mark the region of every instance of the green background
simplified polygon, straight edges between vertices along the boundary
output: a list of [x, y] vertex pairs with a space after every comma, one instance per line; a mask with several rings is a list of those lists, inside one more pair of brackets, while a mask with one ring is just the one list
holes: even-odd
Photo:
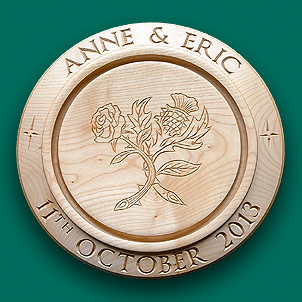
[[[252, 1], [147, 1], [62, 1], [2, 1], [0, 12], [1, 38], [1, 157], [1, 276], [1, 297], [11, 301], [155, 301], [246, 301], [282, 300], [301, 301], [301, 237], [300, 226], [302, 210], [301, 189], [301, 36], [301, 6], [298, 1]], [[284, 128], [286, 144], [286, 160], [282, 183], [274, 204], [265, 220], [251, 238], [232, 254], [215, 264], [204, 269], [181, 277], [159, 280], [147, 280], [126, 278], [99, 271], [75, 259], [54, 242], [40, 226], [32, 214], [23, 195], [18, 179], [15, 155], [15, 146], [19, 121], [26, 101], [32, 89], [45, 70], [65, 51], [86, 37], [114, 26], [146, 21], [165, 22], [188, 26], [207, 33], [221, 40], [240, 53], [259, 73], [269, 88], [279, 109]]]

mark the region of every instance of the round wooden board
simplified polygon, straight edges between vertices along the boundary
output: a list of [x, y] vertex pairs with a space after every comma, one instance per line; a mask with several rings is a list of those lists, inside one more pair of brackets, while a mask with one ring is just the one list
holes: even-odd
[[236, 52], [212, 37], [192, 29], [169, 24], [143, 23], [122, 26], [99, 33], [81, 42], [66, 52], [50, 67], [37, 84], [28, 101], [21, 120], [17, 145], [19, 174], [24, 192], [33, 212], [41, 224], [56, 241], [75, 256], [91, 265], [114, 273], [138, 277], [164, 277], [186, 273], [213, 263], [233, 250], [255, 230], [270, 208], [280, 183], [284, 159], [284, 144], [282, 126], [275, 103], [267, 88], [255, 70]]

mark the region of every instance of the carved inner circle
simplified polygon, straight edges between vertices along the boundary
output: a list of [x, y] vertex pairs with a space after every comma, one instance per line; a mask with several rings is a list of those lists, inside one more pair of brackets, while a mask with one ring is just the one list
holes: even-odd
[[[117, 237], [140, 242], [157, 242], [178, 238], [200, 228], [220, 214], [233, 198], [241, 182], [246, 167], [247, 155], [247, 134], [240, 111], [229, 93], [214, 77], [192, 64], [175, 58], [160, 56], [135, 56], [114, 62], [100, 68], [88, 76], [72, 91], [60, 110], [55, 125], [52, 140], [52, 160], [57, 180], [65, 197], [73, 207], [83, 218], [94, 226]], [[109, 165], [115, 155], [126, 150], [129, 145], [125, 140], [119, 139], [116, 145], [116, 154], [112, 148], [111, 142], [96, 142], [91, 123], [92, 117], [99, 108], [118, 108], [126, 119], [127, 129], [131, 128], [131, 122], [126, 116], [131, 113], [131, 106], [135, 101], [151, 97], [146, 106], [146, 112], [152, 112], [152, 118], [166, 111], [162, 108], [176, 107], [172, 97], [175, 93], [196, 98], [200, 110], [190, 113], [189, 120], [193, 115], [197, 119], [202, 117], [202, 110], [204, 106], [208, 113], [210, 130], [201, 138], [202, 146], [194, 151], [189, 148], [175, 148], [175, 152], [163, 152], [154, 164], [157, 171], [169, 163], [181, 160], [185, 170], [192, 169], [192, 173], [186, 172], [180, 177], [167, 172], [158, 176], [151, 189], [134, 205], [125, 209], [115, 210], [118, 203], [139, 191], [146, 182], [147, 178], [143, 158], [137, 153], [131, 154], [120, 162]], [[167, 191], [155, 190], [156, 182]], [[173, 195], [169, 202], [166, 198], [169, 191]], [[166, 133], [171, 133], [171, 127], [167, 126]], [[176, 119], [175, 111], [169, 121]]]

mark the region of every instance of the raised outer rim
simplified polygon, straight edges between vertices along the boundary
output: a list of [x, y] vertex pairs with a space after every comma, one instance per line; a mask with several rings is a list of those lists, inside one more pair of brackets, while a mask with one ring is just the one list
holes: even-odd
[[[262, 79], [252, 66], [243, 58], [236, 52], [225, 44], [211, 36], [195, 30], [192, 31], [197, 32], [200, 34], [203, 34], [217, 42], [221, 45], [226, 47], [244, 61], [248, 67], [258, 78], [268, 94], [269, 94], [271, 102], [275, 110], [275, 113], [278, 119], [279, 123], [280, 131], [280, 135], [282, 146], [280, 173], [279, 175], [277, 184], [275, 188], [273, 196], [264, 213], [261, 218], [256, 225], [243, 239], [227, 252], [220, 256], [215, 260], [212, 261], [208, 264], [195, 269], [199, 269], [214, 263], [229, 254], [242, 244], [248, 238], [252, 235], [263, 220], [266, 216], [275, 199], [278, 190], [280, 185], [284, 166], [285, 147], [284, 144], [284, 134], [280, 116], [275, 103], [271, 94], [267, 87]], [[17, 139], [17, 156], [18, 172], [22, 188], [30, 208], [40, 224], [53, 239], [66, 250], [74, 256], [84, 262], [90, 265], [102, 270], [107, 271], [106, 269], [94, 265], [88, 262], [81, 258], [62, 244], [61, 244], [59, 240], [55, 238], [41, 221], [39, 217], [36, 214], [29, 200], [25, 191], [24, 186], [21, 175], [20, 166], [20, 146], [19, 144], [21, 128], [25, 113], [31, 98], [36, 89], [39, 84], [44, 78], [48, 72], [55, 64], [59, 60], [74, 47], [80, 45], [78, 43], [67, 51], [50, 66], [43, 75], [37, 83], [31, 93], [23, 111], [19, 127]], [[163, 26], [168, 25], [184, 29], [191, 30], [193, 29], [177, 25], [164, 23], [153, 23], [140, 23], [130, 24], [133, 26], [142, 24], [148, 24], [156, 26], [160, 25]], [[165, 275], [161, 276], [148, 276], [148, 278], [159, 278], [157, 277], [165, 278], [170, 277], [175, 275]], [[125, 275], [129, 277], [144, 278], [146, 276], [129, 275]], [[111, 273], [115, 274], [120, 275], [121, 273], [110, 271]], [[192, 272], [191, 270], [186, 271], [181, 274]]]

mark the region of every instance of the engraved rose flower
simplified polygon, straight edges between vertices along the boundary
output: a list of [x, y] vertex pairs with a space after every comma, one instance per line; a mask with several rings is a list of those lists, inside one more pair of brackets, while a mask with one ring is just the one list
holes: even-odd
[[113, 142], [120, 138], [122, 134], [122, 130], [124, 129], [125, 125], [125, 117], [121, 113], [120, 109], [117, 105], [113, 105], [110, 103], [98, 108], [96, 112], [93, 114], [91, 122], [92, 126], [92, 130], [95, 135], [95, 142], [105, 143], [108, 142]]

